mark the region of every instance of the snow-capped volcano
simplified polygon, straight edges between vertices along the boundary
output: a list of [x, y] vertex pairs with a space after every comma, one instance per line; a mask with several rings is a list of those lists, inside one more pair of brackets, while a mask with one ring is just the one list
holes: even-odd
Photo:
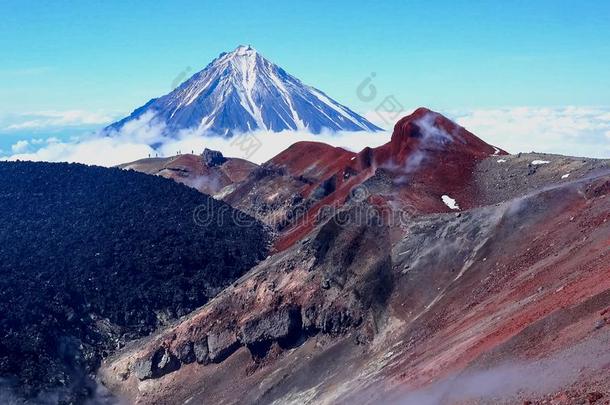
[[319, 134], [323, 129], [351, 131], [376, 131], [381, 129], [348, 108], [335, 101], [319, 90], [305, 84], [265, 58], [250, 46], [239, 46], [234, 51], [221, 54], [204, 69], [193, 76], [167, 95], [152, 100], [136, 110], [128, 117], [109, 126], [106, 130], [118, 130], [130, 121], [152, 112], [159, 123], [165, 124], [168, 134], [184, 129], [198, 129], [206, 132], [228, 136], [259, 129], [277, 132], [285, 130], [304, 130]]

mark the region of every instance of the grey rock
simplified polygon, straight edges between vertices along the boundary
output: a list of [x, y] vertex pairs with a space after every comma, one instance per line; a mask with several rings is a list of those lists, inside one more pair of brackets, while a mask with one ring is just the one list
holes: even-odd
[[236, 351], [239, 347], [239, 343], [235, 334], [232, 330], [220, 330], [222, 331], [211, 332], [208, 336], [209, 359], [213, 362], [218, 363], [224, 360]]
[[301, 314], [299, 308], [291, 306], [271, 311], [245, 323], [242, 327], [240, 333], [240, 342], [247, 345], [286, 338], [301, 330]]
[[195, 342], [193, 346], [195, 358], [199, 364], [208, 364], [210, 361], [208, 343], [207, 336], [204, 339], [198, 342]]
[[203, 160], [203, 162], [206, 166], [211, 167], [219, 166], [225, 163], [227, 160], [220, 151], [216, 151], [205, 148], [201, 155]]
[[158, 370], [162, 371], [166, 371], [171, 368], [172, 368], [172, 364], [174, 364], [176, 360], [175, 356], [172, 355], [169, 351], [165, 350], [164, 350], [159, 361], [157, 365]]
[[134, 373], [139, 380], [154, 379], [172, 372], [180, 368], [180, 363], [174, 355], [165, 348], [160, 348], [151, 355], [138, 360], [134, 366]]
[[189, 364], [195, 361], [196, 357], [195, 358], [194, 346], [193, 342], [188, 341], [177, 347], [176, 351], [176, 355], [179, 360], [184, 364]]
[[528, 176], [530, 176], [536, 173], [538, 169], [538, 166], [536, 165], [529, 164], [528, 167]]
[[353, 313], [348, 310], [339, 310], [330, 308], [323, 313], [319, 327], [320, 330], [324, 333], [335, 335], [341, 334], [347, 332], [350, 328], [359, 326], [362, 322], [362, 316], [357, 313]]
[[316, 327], [318, 316], [318, 310], [315, 306], [311, 306], [303, 309], [301, 314], [302, 320], [302, 328], [306, 330], [307, 329], [312, 329]]
[[140, 381], [153, 378], [153, 374], [152, 359], [141, 359], [136, 362], [133, 370], [135, 375]]

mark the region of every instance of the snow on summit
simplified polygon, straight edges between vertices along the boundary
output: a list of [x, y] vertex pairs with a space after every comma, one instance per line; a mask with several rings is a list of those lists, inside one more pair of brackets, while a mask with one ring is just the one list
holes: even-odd
[[340, 104], [321, 91], [305, 84], [265, 58], [250, 46], [239, 45], [234, 51], [221, 54], [203, 70], [197, 73], [168, 94], [152, 100], [136, 110], [128, 117], [109, 126], [106, 130], [120, 130], [126, 124], [141, 117], [147, 113], [153, 113], [157, 122], [164, 125], [169, 134], [185, 129], [195, 129], [226, 136], [256, 130], [279, 132], [285, 130], [303, 130], [318, 134], [324, 129], [335, 131], [376, 131], [381, 129], [348, 108]]

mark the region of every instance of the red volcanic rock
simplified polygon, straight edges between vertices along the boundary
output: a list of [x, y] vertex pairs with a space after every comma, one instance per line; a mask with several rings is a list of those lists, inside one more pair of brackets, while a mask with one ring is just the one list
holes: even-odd
[[[320, 143], [299, 142], [254, 171], [224, 200], [263, 220], [277, 231], [276, 251], [207, 305], [137, 347], [127, 349], [105, 364], [100, 375], [112, 390], [143, 403], [223, 402], [258, 403], [441, 403], [454, 404], [481, 403], [543, 403], [584, 399], [588, 392], [605, 392], [610, 386], [608, 375], [607, 330], [591, 327], [610, 303], [610, 270], [607, 259], [610, 236], [609, 175], [607, 162], [544, 155], [549, 164], [528, 175], [528, 165], [540, 155], [509, 156], [437, 113], [420, 108], [397, 123], [391, 140], [385, 145], [355, 153]], [[182, 360], [181, 369], [141, 385], [133, 376], [124, 379], [138, 362], [165, 345]], [[190, 342], [203, 341], [203, 362], [193, 363]], [[450, 214], [456, 207], [445, 206], [448, 197], [464, 212]], [[566, 390], [571, 383], [580, 386], [576, 394]], [[570, 180], [561, 177], [569, 170]]]
[[350, 159], [356, 155], [354, 153], [338, 147], [334, 147], [320, 142], [311, 142], [303, 141], [294, 144], [270, 160], [269, 163], [285, 168], [290, 176], [304, 176], [320, 180], [326, 178], [344, 166], [349, 164]]
[[396, 123], [390, 142], [377, 148], [366, 148], [357, 153], [318, 142], [297, 142], [259, 168], [243, 160], [226, 158], [212, 151], [204, 151], [204, 156], [184, 155], [169, 159], [147, 159], [122, 166], [171, 178], [223, 199], [230, 204], [253, 215], [279, 232], [279, 237], [275, 245], [278, 250], [284, 250], [309, 233], [321, 217], [321, 209], [339, 209], [356, 195], [359, 200], [373, 198], [377, 207], [390, 206], [412, 213], [425, 213], [448, 212], [454, 210], [443, 201], [442, 196], [450, 197], [460, 209], [467, 209], [480, 203], [472, 186], [472, 173], [477, 163], [491, 155], [507, 153], [488, 144], [442, 115], [424, 108], [420, 108]]
[[452, 211], [441, 201], [441, 196], [447, 195], [456, 200], [461, 209], [467, 209], [477, 204], [477, 198], [474, 191], [470, 186], [474, 169], [480, 161], [492, 155], [506, 154], [507, 153], [486, 143], [465, 129], [440, 114], [424, 108], [419, 108], [414, 113], [399, 120], [395, 127], [390, 142], [373, 150], [374, 162], [375, 167], [382, 169], [392, 181], [394, 199], [403, 205], [425, 213]]
[[478, 204], [475, 191], [471, 186], [474, 167], [482, 160], [492, 155], [507, 153], [488, 144], [442, 115], [422, 107], [410, 115], [403, 118], [396, 124], [390, 142], [377, 148], [366, 148], [357, 154], [327, 145], [313, 142], [299, 142], [269, 161], [275, 166], [286, 170], [286, 174], [295, 178], [305, 178], [309, 183], [294, 191], [309, 202], [301, 221], [284, 229], [283, 234], [276, 244], [276, 249], [283, 250], [310, 232], [323, 207], [341, 207], [356, 189], [361, 188], [366, 194], [377, 195], [377, 203], [382, 205], [389, 204], [418, 213], [448, 212], [453, 209], [445, 204], [441, 197], [445, 195], [455, 199], [461, 209], [467, 209]]
[[343, 149], [316, 142], [298, 142], [287, 149], [256, 170], [230, 194], [224, 200], [230, 204], [255, 216], [282, 233], [276, 245], [281, 251], [312, 230], [321, 207], [340, 206], [344, 204], [352, 188], [360, 184], [371, 174], [371, 170], [362, 170], [357, 154]]
[[505, 154], [507, 153], [490, 145], [454, 122], [440, 114], [425, 108], [419, 108], [410, 115], [402, 118], [395, 125], [390, 144], [393, 148], [394, 156], [400, 157], [400, 151], [409, 146], [413, 149], [418, 148], [433, 150], [439, 150], [452, 153], [459, 153], [479, 157], [486, 157], [491, 154]]
[[601, 393], [597, 392], [590, 392], [592, 393], [588, 393], [586, 397], [590, 404], [593, 404], [596, 403], [605, 396]]
[[[102, 379], [112, 390], [142, 404], [194, 402], [289, 403], [308, 398], [314, 403], [423, 403], [429, 393], [442, 395], [436, 403], [457, 404], [484, 403], [544, 403], [586, 400], [587, 393], [604, 392], [609, 388], [607, 334], [590, 326], [610, 304], [610, 283], [607, 253], [610, 230], [608, 194], [587, 196], [583, 191], [609, 177], [608, 169], [595, 180], [589, 172], [572, 182], [559, 182], [540, 191], [469, 210], [459, 216], [443, 213], [415, 215], [398, 229], [366, 223], [337, 221], [335, 216], [313, 226], [312, 234], [264, 261], [205, 307], [137, 347], [129, 348], [103, 365]], [[184, 362], [179, 370], [141, 384], [135, 376], [120, 377], [168, 342], [174, 353], [204, 334], [213, 339], [208, 350], [222, 353], [211, 365]], [[374, 205], [391, 207], [377, 174], [364, 181], [372, 194], [366, 202], [345, 205], [350, 214]], [[492, 166], [507, 177], [517, 172], [526, 176], [527, 164], [518, 163]], [[578, 392], [565, 391], [572, 383], [579, 387]], [[288, 335], [296, 336], [284, 344]]]

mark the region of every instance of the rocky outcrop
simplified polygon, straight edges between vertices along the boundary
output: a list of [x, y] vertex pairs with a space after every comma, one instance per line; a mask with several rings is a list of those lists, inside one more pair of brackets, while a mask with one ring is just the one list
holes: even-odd
[[235, 331], [228, 329], [218, 329], [209, 333], [207, 339], [209, 353], [208, 355], [211, 362], [219, 363], [228, 357], [240, 347]]
[[212, 167], [219, 166], [225, 163], [227, 160], [220, 151], [211, 150], [207, 148], [205, 148], [201, 155], [204, 164], [208, 167]]
[[209, 350], [207, 337], [204, 338], [194, 343], [193, 344], [193, 349], [196, 361], [200, 364], [207, 365], [210, 361]]
[[[195, 348], [193, 342], [185, 341], [180, 345], [176, 347], [176, 356], [178, 360], [182, 363], [187, 364], [194, 362], [197, 358]], [[207, 344], [206, 347], [207, 350]]]
[[134, 372], [137, 378], [142, 381], [153, 378], [158, 378], [164, 375], [177, 370], [180, 368], [180, 361], [166, 348], [160, 348], [149, 356], [141, 359], [134, 365]]
[[276, 341], [290, 338], [301, 331], [302, 326], [300, 309], [295, 306], [289, 306], [276, 310], [272, 310], [264, 314], [247, 321], [241, 327], [239, 338], [240, 342], [245, 345], [253, 345], [271, 341]]
[[[167, 331], [149, 345], [154, 353], [164, 352], [167, 347], [182, 364], [198, 363], [204, 365], [211, 363], [223, 365], [241, 348], [247, 348], [254, 362], [263, 364], [276, 354], [299, 346], [316, 335], [338, 338], [352, 334], [358, 343], [370, 342], [384, 313], [387, 300], [393, 286], [389, 256], [383, 254], [382, 247], [388, 243], [386, 226], [383, 222], [359, 223], [368, 206], [352, 206], [345, 212], [330, 217], [318, 227], [313, 238], [304, 242], [302, 248], [294, 248], [274, 261], [263, 263], [229, 292], [216, 299], [209, 308], [173, 329]], [[153, 371], [155, 363], [149, 354], [138, 357], [133, 371], [140, 378], [153, 379], [166, 374]]]

